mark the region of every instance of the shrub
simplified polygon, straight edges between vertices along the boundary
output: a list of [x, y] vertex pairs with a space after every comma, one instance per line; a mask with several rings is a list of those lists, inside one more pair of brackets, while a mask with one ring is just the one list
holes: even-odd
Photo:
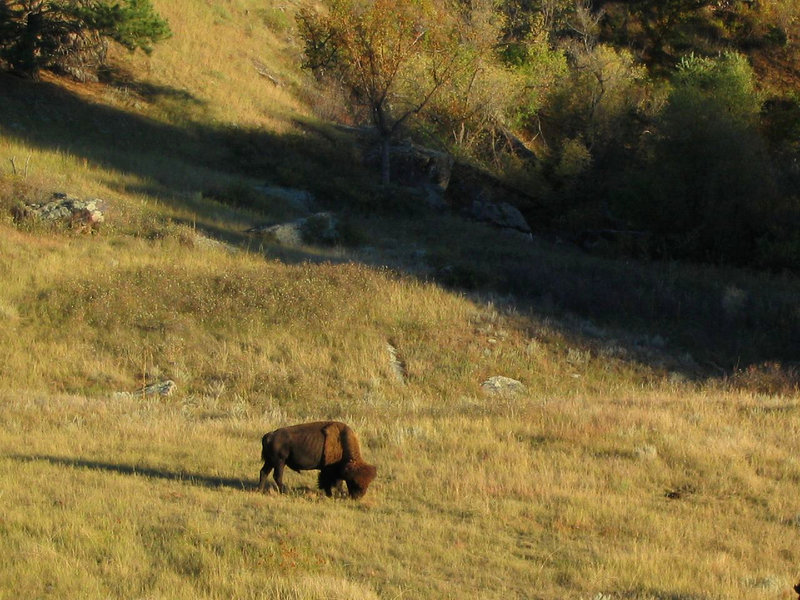
[[760, 101], [755, 89], [753, 72], [746, 59], [738, 54], [727, 54], [714, 59], [691, 56], [682, 60], [673, 79], [673, 89], [658, 125], [659, 132], [650, 169], [650, 189], [639, 201], [636, 218], [640, 225], [666, 240], [672, 254], [703, 260], [747, 262], [753, 257], [756, 242], [761, 235], [774, 205], [775, 189], [765, 145], [757, 129]]

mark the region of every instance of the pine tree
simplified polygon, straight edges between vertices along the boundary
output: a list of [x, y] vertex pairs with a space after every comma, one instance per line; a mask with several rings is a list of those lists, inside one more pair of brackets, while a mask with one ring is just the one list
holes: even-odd
[[155, 43], [168, 37], [171, 33], [167, 22], [154, 11], [150, 0], [0, 0], [0, 59], [12, 72], [36, 79], [40, 70], [55, 67], [71, 53], [70, 41], [76, 38], [89, 39], [111, 39], [132, 51], [139, 49], [149, 53]]

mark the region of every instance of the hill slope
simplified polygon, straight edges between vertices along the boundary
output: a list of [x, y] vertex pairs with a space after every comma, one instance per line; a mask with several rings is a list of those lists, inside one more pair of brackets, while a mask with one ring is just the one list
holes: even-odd
[[[798, 572], [800, 404], [790, 362], [798, 324], [796, 280], [742, 272], [608, 260], [541, 240], [527, 241], [445, 213], [344, 210], [373, 193], [352, 140], [311, 116], [314, 93], [296, 67], [291, 15], [294, 5], [245, 1], [176, 3], [154, 2], [176, 34], [150, 57], [116, 55], [111, 82], [79, 85], [49, 75], [41, 85], [0, 77], [0, 319], [0, 594], [20, 597], [335, 598], [787, 598]], [[280, 425], [323, 418], [345, 420], [359, 433], [366, 458], [378, 465], [378, 480], [361, 503], [325, 499], [315, 488], [314, 474], [287, 473], [288, 495], [251, 493], [258, 475], [260, 435]], [[347, 233], [343, 246], [282, 247], [245, 231], [253, 225], [300, 216], [296, 205], [253, 190], [266, 183], [312, 189], [320, 206], [338, 210]], [[55, 190], [106, 201], [108, 222], [93, 236], [63, 227], [14, 222], [9, 209], [23, 200], [47, 199]], [[496, 374], [521, 380], [525, 391], [493, 394], [480, 384]], [[171, 396], [135, 395], [141, 385], [168, 380], [176, 384]], [[402, 361], [402, 379], [391, 362]]]

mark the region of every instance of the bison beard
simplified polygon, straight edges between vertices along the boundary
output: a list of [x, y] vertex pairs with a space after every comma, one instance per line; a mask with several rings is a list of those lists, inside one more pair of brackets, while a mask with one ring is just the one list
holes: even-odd
[[262, 457], [264, 464], [260, 472], [259, 488], [262, 492], [266, 490], [269, 474], [274, 469], [273, 477], [282, 494], [287, 490], [283, 482], [284, 465], [296, 471], [319, 469], [318, 485], [328, 496], [332, 496], [332, 489], [342, 481], [346, 483], [350, 497], [356, 499], [362, 497], [376, 474], [376, 467], [363, 461], [357, 436], [346, 424], [339, 422], [315, 422], [278, 429], [264, 435], [262, 439]]

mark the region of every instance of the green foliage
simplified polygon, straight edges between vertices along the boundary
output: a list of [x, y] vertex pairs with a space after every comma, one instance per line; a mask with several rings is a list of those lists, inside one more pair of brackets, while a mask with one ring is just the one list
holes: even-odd
[[502, 57], [508, 66], [506, 76], [515, 90], [507, 99], [511, 104], [506, 112], [509, 124], [513, 127], [526, 127], [537, 120], [538, 113], [542, 110], [548, 97], [559, 87], [560, 83], [569, 73], [566, 55], [563, 51], [551, 49], [546, 38], [530, 38], [525, 44], [515, 45], [521, 51], [517, 55], [518, 63], [509, 63], [509, 56], [504, 53]]
[[[713, 49], [705, 46], [705, 40], [723, 38], [724, 34], [715, 18], [715, 8], [710, 0], [666, 0], [662, 2], [653, 2], [645, 0], [637, 0], [630, 3], [612, 3], [604, 28], [604, 36], [616, 44], [632, 47], [642, 56], [646, 63], [657, 68], [671, 68], [681, 55], [693, 49], [701, 50], [705, 53], [712, 53]], [[697, 48], [701, 44], [705, 47]]]
[[[39, 70], [56, 66], [70, 56], [92, 47], [100, 47], [100, 40], [104, 38], [111, 39], [132, 51], [139, 49], [150, 53], [153, 44], [168, 37], [170, 33], [169, 26], [154, 10], [150, 0], [125, 0], [112, 2], [97, 0], [64, 0], [60, 1], [30, 0], [5, 0], [0, 7], [0, 57], [13, 71], [36, 78]], [[105, 52], [101, 50], [94, 55], [103, 61]]]
[[786, 228], [777, 225], [776, 200], [791, 195], [793, 178], [775, 171], [790, 172], [798, 154], [789, 133], [769, 132], [780, 144], [780, 157], [770, 155], [762, 137], [764, 116], [754, 72], [744, 55], [717, 52], [723, 41], [761, 39], [770, 26], [789, 31], [794, 13], [776, 9], [777, 4], [713, 3], [706, 0], [674, 0], [667, 2], [604, 3], [520, 0], [500, 5], [478, 1], [452, 6], [435, 2], [401, 3], [389, 10], [380, 3], [363, 4], [352, 0], [332, 0], [325, 16], [302, 11], [298, 21], [305, 46], [305, 68], [344, 84], [352, 104], [388, 139], [407, 118], [414, 117], [421, 133], [454, 150], [457, 155], [505, 170], [521, 139], [537, 152], [522, 168], [546, 177], [548, 209], [558, 224], [577, 234], [592, 229], [632, 230], [657, 255], [764, 265], [771, 248], [781, 265], [794, 244], [786, 241]]
[[418, 116], [456, 79], [467, 80], [478, 72], [477, 64], [482, 53], [476, 50], [476, 37], [471, 35], [470, 24], [458, 8], [432, 0], [397, 3], [391, 0], [382, 0], [366, 3], [355, 0], [329, 0], [325, 16], [305, 10], [298, 14], [299, 31], [305, 46], [304, 66], [312, 71], [321, 79], [327, 79], [342, 87], [348, 95], [355, 117], [374, 126], [382, 144], [381, 157], [382, 184], [389, 184], [389, 142], [409, 121]]
[[266, 27], [277, 33], [287, 32], [291, 27], [291, 20], [284, 8], [280, 7], [266, 7], [255, 11], [258, 16]]
[[716, 59], [689, 56], [678, 65], [668, 103], [658, 123], [660, 134], [655, 144], [654, 159], [651, 164], [652, 188], [642, 199], [636, 220], [662, 237], [676, 255], [694, 258], [746, 262], [752, 259], [758, 238], [763, 235], [774, 206], [775, 189], [768, 156], [757, 126], [760, 103], [754, 88], [754, 75], [746, 59], [738, 54], [726, 54]]
[[66, 15], [72, 14], [86, 29], [96, 31], [101, 35], [112, 39], [131, 51], [140, 49], [147, 53], [152, 51], [153, 44], [169, 37], [171, 33], [167, 22], [154, 12], [151, 0], [125, 0], [121, 3], [117, 2], [110, 3], [97, 1], [87, 3], [67, 4], [63, 9]]
[[545, 164], [558, 193], [552, 200], [559, 224], [574, 233], [617, 224], [603, 224], [603, 215], [608, 213], [609, 189], [615, 187], [614, 179], [626, 168], [650, 108], [651, 84], [646, 71], [629, 52], [601, 44], [587, 50], [583, 47], [575, 48], [571, 58], [571, 67], [545, 105], [546, 124], [549, 130], [549, 154]]
[[583, 173], [590, 167], [592, 159], [591, 154], [582, 139], [578, 138], [569, 139], [564, 142], [559, 162], [555, 170], [555, 175], [560, 178], [564, 179], [576, 177]]
[[581, 52], [574, 56], [572, 68], [551, 100], [551, 109], [560, 128], [569, 139], [582, 134], [590, 148], [597, 152], [600, 147], [619, 141], [622, 129], [643, 104], [647, 91], [647, 74], [645, 69], [636, 63], [630, 52], [605, 45], [599, 45], [586, 52]]
[[329, 66], [334, 67], [338, 58], [338, 46], [332, 26], [316, 12], [304, 7], [298, 11], [296, 18], [299, 35], [304, 45], [304, 56], [302, 67], [312, 71], [318, 79], [323, 78]]
[[749, 51], [755, 48], [778, 48], [787, 46], [798, 32], [800, 5], [794, 0], [764, 0], [757, 2], [746, 0], [728, 0], [724, 2], [712, 0], [668, 0], [660, 2], [645, 0], [635, 0], [630, 2], [603, 2], [607, 17], [602, 21], [603, 39], [616, 45], [630, 47], [653, 70], [661, 72], [670, 71], [682, 56], [694, 52], [707, 56], [713, 56], [732, 48]]
[[[501, 3], [498, 7], [504, 18], [503, 39], [510, 49], [518, 43], [532, 37], [538, 37], [543, 34], [547, 37], [555, 37], [563, 30], [568, 28], [570, 20], [574, 14], [578, 5], [574, 0], [511, 0]], [[512, 57], [516, 51], [511, 50]]]
[[299, 28], [305, 44], [305, 66], [322, 75], [325, 69], [350, 91], [352, 100], [367, 111], [372, 122], [382, 134], [391, 133], [398, 123], [411, 114], [401, 106], [411, 104], [416, 107], [416, 98], [404, 98], [401, 93], [414, 87], [411, 80], [415, 75], [416, 60], [425, 52], [427, 31], [418, 29], [425, 17], [425, 5], [414, 3], [403, 3], [395, 10], [394, 4], [383, 0], [365, 5], [351, 0], [332, 0], [328, 7], [328, 14], [324, 16], [302, 10], [299, 16]]
[[674, 91], [670, 97], [666, 116], [667, 120], [674, 119], [681, 120], [681, 114], [702, 113], [707, 118], [717, 118], [742, 125], [754, 125], [757, 118], [761, 103], [755, 88], [755, 79], [753, 71], [745, 57], [734, 53], [727, 53], [716, 59], [704, 58], [692, 54], [680, 60], [673, 80]]
[[490, 158], [498, 167], [503, 160], [502, 152], [498, 153], [498, 145], [511, 138], [509, 134], [529, 125], [557, 80], [567, 71], [563, 52], [549, 48], [546, 36], [531, 36], [513, 43], [503, 41], [503, 19], [496, 6], [490, 3], [475, 2], [462, 16], [465, 26], [460, 29], [458, 63], [453, 75], [431, 103], [425, 114], [428, 130], [432, 131], [460, 156], [483, 162]]

